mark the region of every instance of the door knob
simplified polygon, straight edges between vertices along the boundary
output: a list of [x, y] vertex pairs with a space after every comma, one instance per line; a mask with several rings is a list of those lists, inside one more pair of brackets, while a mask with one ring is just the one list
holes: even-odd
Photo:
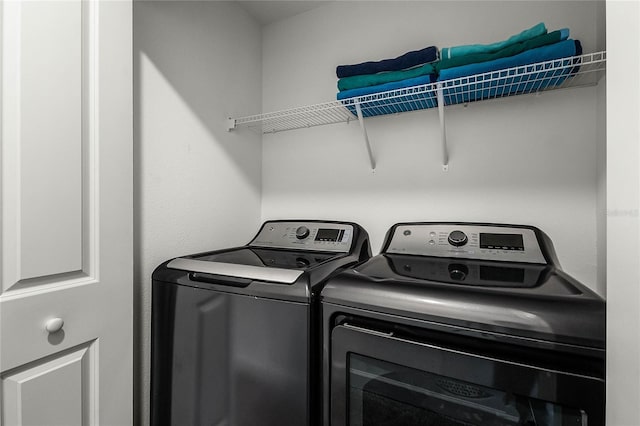
[[47, 332], [52, 333], [59, 332], [57, 331], [61, 330], [64, 324], [64, 320], [60, 318], [55, 318], [48, 320], [45, 325], [45, 328]]

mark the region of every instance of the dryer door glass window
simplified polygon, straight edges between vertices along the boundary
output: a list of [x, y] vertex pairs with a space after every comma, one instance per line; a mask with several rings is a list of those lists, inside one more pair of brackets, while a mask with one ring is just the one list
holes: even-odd
[[587, 425], [587, 414], [581, 410], [562, 406], [549, 402], [516, 395], [502, 391], [382, 361], [351, 353], [349, 357], [349, 394], [349, 426], [419, 426], [431, 425], [456, 426], [542, 426]]

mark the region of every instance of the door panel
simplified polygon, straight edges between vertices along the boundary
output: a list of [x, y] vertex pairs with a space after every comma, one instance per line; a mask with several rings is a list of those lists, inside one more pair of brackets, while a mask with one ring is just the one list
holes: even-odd
[[[81, 234], [82, 230], [82, 71], [83, 67], [82, 40], [83, 20], [81, 2], [42, 2], [8, 3], [6, 19], [15, 19], [22, 24], [20, 34], [7, 34], [7, 43], [20, 48], [7, 50], [6, 66], [19, 66], [19, 81], [6, 83], [17, 86], [18, 121], [17, 138], [5, 142], [17, 144], [19, 175], [14, 177], [19, 192], [20, 246], [19, 278], [25, 279], [80, 270], [82, 266]], [[12, 37], [21, 37], [18, 42]]]
[[[53, 1], [0, 1], [1, 94], [1, 173], [2, 204], [0, 211], [2, 249], [0, 257], [0, 322], [1, 424], [132, 424], [132, 85], [131, 1]], [[46, 323], [56, 317], [65, 321], [61, 331], [47, 332]]]
[[83, 276], [80, 270], [87, 269], [83, 257], [90, 239], [83, 239], [84, 224], [90, 225], [91, 204], [83, 203], [83, 198], [96, 199], [89, 193], [94, 171], [88, 163], [95, 154], [96, 134], [87, 131], [93, 123], [89, 118], [96, 107], [96, 99], [89, 90], [83, 90], [83, 86], [95, 85], [96, 67], [90, 66], [91, 48], [83, 49], [83, 41], [96, 37], [95, 20], [88, 2], [84, 7], [80, 1], [60, 2], [26, 2], [12, 1], [4, 3], [3, 20], [3, 114], [3, 191], [5, 201], [3, 205], [3, 291], [13, 291], [70, 278]]
[[[104, 309], [99, 309], [101, 292], [93, 286], [81, 286], [74, 288], [66, 288], [54, 291], [40, 292], [12, 299], [2, 296], [2, 335], [1, 362], [3, 371], [17, 368], [26, 361], [40, 359], [56, 352], [74, 347], [99, 337], [96, 331], [104, 327], [101, 323], [104, 319]], [[57, 333], [48, 333], [45, 328], [47, 321], [59, 317], [65, 322], [62, 330]]]
[[[95, 342], [54, 357], [35, 362], [19, 370], [6, 373], [3, 377], [3, 404], [5, 411], [6, 424], [64, 426], [86, 425], [94, 423], [96, 397], [94, 375], [96, 367], [95, 352]], [[67, 383], [64, 392], [60, 392], [59, 383]]]

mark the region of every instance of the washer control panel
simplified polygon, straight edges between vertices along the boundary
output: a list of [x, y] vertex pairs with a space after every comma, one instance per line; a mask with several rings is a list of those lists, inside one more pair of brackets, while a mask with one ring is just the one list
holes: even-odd
[[353, 241], [354, 227], [349, 224], [326, 222], [277, 221], [265, 223], [259, 233], [249, 245], [251, 246], [292, 249], [335, 252], [349, 252]]
[[391, 253], [441, 257], [487, 260], [543, 264], [547, 264], [535, 233], [533, 229], [502, 226], [467, 224], [452, 224], [430, 223], [428, 224], [401, 224], [396, 227], [392, 236], [386, 252]]

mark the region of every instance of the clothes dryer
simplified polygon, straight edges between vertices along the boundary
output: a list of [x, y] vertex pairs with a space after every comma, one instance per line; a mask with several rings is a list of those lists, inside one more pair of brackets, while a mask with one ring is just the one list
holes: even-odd
[[322, 292], [324, 334], [325, 426], [414, 426], [427, 424], [476, 426], [505, 425], [605, 425], [605, 301], [561, 270], [550, 238], [539, 229], [529, 226], [463, 223], [403, 223], [393, 226], [389, 231], [381, 254], [354, 268], [349, 268], [329, 281]]

